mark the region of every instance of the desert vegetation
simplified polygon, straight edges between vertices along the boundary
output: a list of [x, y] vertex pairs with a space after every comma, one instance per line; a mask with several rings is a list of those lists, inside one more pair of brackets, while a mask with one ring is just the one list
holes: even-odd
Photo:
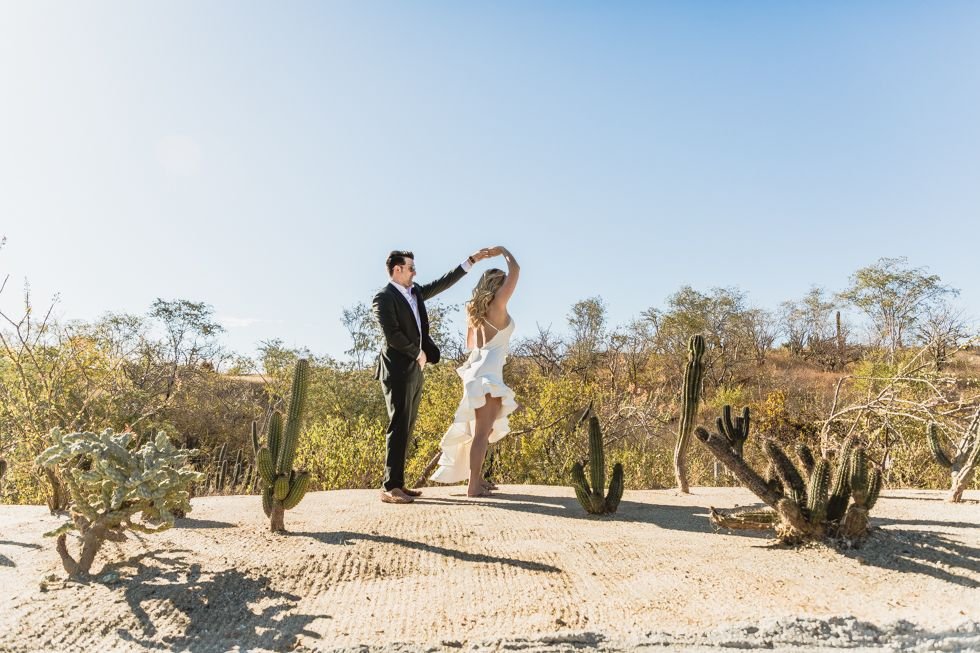
[[[570, 306], [564, 333], [542, 328], [517, 339], [505, 373], [524, 408], [511, 417], [512, 434], [491, 449], [486, 472], [498, 482], [568, 485], [572, 464], [589, 460], [589, 438], [576, 426], [587, 404], [603, 426], [605, 457], [622, 465], [626, 489], [672, 488], [683, 480], [674, 473], [675, 447], [683, 451], [683, 478], [692, 485], [737, 484], [737, 474], [700, 445], [686, 447], [695, 426], [710, 426], [726, 404], [751, 408], [754, 437], [746, 442], [741, 460], [756, 470], [768, 467], [767, 441], [789, 450], [801, 444], [828, 459], [850, 435], [858, 438], [870, 469], [878, 470], [885, 487], [950, 488], [950, 471], [933, 462], [936, 451], [963, 471], [975, 448], [980, 360], [969, 323], [954, 309], [955, 290], [935, 276], [900, 259], [882, 259], [852, 275], [850, 287], [833, 292], [817, 288], [771, 312], [752, 306], [740, 288], [682, 288], [625, 325], [609, 325], [604, 300], [594, 296]], [[291, 349], [276, 341], [264, 342], [254, 361], [224, 350], [220, 344], [221, 328], [206, 302], [156, 299], [144, 315], [108, 314], [93, 322], [56, 320], [25, 292], [21, 312], [0, 314], [0, 457], [5, 463], [0, 492], [3, 503], [48, 503], [52, 510], [63, 510], [70, 500], [61, 471], [34, 462], [51, 444], [50, 431], [99, 433], [110, 426], [143, 442], [161, 430], [177, 448], [196, 450], [189, 462], [201, 475], [191, 488], [194, 494], [262, 494], [270, 487], [255, 463], [255, 448], [247, 426], [255, 421], [272, 437], [277, 412], [286, 410], [298, 360], [309, 360], [303, 436], [296, 441], [289, 469], [274, 469], [275, 479], [312, 490], [379, 487], [387, 413], [372, 369], [380, 335], [364, 303], [345, 310], [341, 318], [351, 337], [343, 360]], [[453, 360], [463, 358], [461, 334], [451, 332], [449, 318], [460, 307], [437, 304], [432, 311], [433, 332], [448, 362], [429, 368], [420, 416], [409, 452], [408, 478], [419, 478], [437, 455], [438, 443], [459, 399]], [[974, 487], [975, 475], [958, 472], [956, 487]]]

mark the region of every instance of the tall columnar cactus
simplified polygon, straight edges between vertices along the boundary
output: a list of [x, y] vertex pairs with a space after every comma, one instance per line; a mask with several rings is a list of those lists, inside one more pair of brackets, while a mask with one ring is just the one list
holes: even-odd
[[927, 429], [927, 438], [934, 458], [938, 464], [950, 470], [951, 480], [951, 487], [946, 501], [953, 502], [961, 502], [964, 490], [972, 483], [980, 457], [980, 409], [975, 414], [969, 426], [958, 440], [952, 454], [948, 453], [944, 445], [940, 440], [939, 429], [936, 423], [930, 423]]
[[687, 474], [687, 455], [690, 443], [690, 437], [693, 430], [700, 400], [701, 388], [704, 370], [702, 359], [705, 349], [705, 341], [702, 335], [695, 335], [690, 338], [688, 348], [688, 360], [685, 370], [681, 401], [681, 413], [677, 439], [674, 455], [675, 478], [680, 492], [689, 493]]
[[[71, 520], [45, 535], [57, 537], [56, 547], [66, 571], [73, 576], [83, 577], [88, 575], [96, 554], [105, 540], [124, 541], [126, 529], [147, 533], [159, 532], [172, 526], [177, 511], [190, 511], [189, 490], [203, 475], [188, 468], [186, 463], [197, 451], [176, 448], [163, 432], [137, 450], [131, 450], [133, 433], [114, 434], [111, 429], [99, 434], [89, 432], [64, 434], [57, 427], [49, 433], [52, 445], [37, 457], [37, 463], [48, 469], [57, 468], [68, 490]], [[81, 552], [77, 561], [68, 551], [67, 532], [78, 530], [82, 541]]]
[[591, 483], [587, 480], [583, 464], [579, 462], [574, 463], [571, 472], [572, 483], [578, 500], [589, 514], [608, 514], [615, 513], [621, 500], [624, 488], [624, 471], [621, 463], [615, 464], [607, 496], [603, 496], [605, 485], [605, 464], [603, 440], [598, 418], [593, 416], [589, 420], [589, 435], [590, 455], [589, 459]]
[[721, 527], [758, 530], [775, 529], [777, 537], [783, 543], [796, 544], [829, 536], [851, 543], [860, 543], [867, 535], [869, 527], [868, 515], [879, 495], [882, 483], [880, 472], [870, 464], [863, 448], [850, 441], [843, 446], [835, 462], [836, 470], [826, 458], [815, 460], [809, 455], [812, 466], [807, 465], [807, 452], [801, 455], [803, 471], [796, 467], [778, 444], [771, 440], [764, 441], [763, 449], [779, 483], [768, 483], [743, 460], [735, 456], [725, 436], [711, 433], [700, 427], [696, 430], [696, 437], [706, 445], [713, 455], [730, 469], [743, 485], [759, 497], [769, 508], [728, 511], [711, 510], [710, 519]]
[[262, 501], [264, 513], [270, 518], [270, 529], [274, 532], [284, 532], [284, 511], [295, 507], [301, 501], [309, 486], [310, 476], [308, 472], [293, 470], [293, 462], [302, 426], [311, 372], [308, 359], [300, 359], [295, 367], [287, 419], [284, 428], [282, 417], [278, 411], [271, 415], [267, 436], [267, 446], [260, 446], [256, 422], [252, 423], [252, 436], [256, 457], [256, 466], [262, 486]]

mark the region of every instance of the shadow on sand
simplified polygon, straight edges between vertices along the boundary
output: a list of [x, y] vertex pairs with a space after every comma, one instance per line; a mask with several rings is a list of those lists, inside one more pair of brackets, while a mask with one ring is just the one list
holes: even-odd
[[[0, 546], [13, 546], [37, 550], [41, 549], [43, 546], [33, 543], [26, 543], [9, 540], [0, 540]], [[0, 567], [16, 567], [16, 563], [11, 559], [0, 553]]]
[[196, 519], [191, 517], [177, 519], [174, 527], [182, 529], [212, 529], [235, 528], [237, 525], [233, 523], [219, 521], [200, 519]]
[[[842, 555], [859, 560], [865, 564], [905, 573], [916, 573], [968, 588], [980, 588], [980, 549], [952, 539], [944, 534], [929, 531], [882, 529], [876, 527], [861, 549], [841, 550]], [[879, 521], [872, 516], [873, 527]]]
[[486, 498], [428, 498], [423, 496], [416, 502], [456, 505], [474, 505], [520, 512], [575, 519], [603, 521], [618, 521], [651, 524], [662, 528], [689, 532], [710, 533], [714, 530], [708, 520], [708, 509], [700, 506], [654, 505], [626, 500], [621, 501], [617, 512], [611, 515], [589, 515], [574, 497], [549, 497], [501, 492]]
[[560, 568], [545, 564], [536, 562], [504, 557], [473, 553], [412, 540], [390, 536], [344, 531], [335, 532], [318, 532], [314, 533], [304, 532], [289, 533], [293, 536], [312, 538], [324, 544], [341, 545], [347, 545], [358, 540], [400, 546], [428, 553], [450, 557], [465, 562], [496, 564], [511, 566], [529, 571], [551, 573], [558, 573], [563, 572]]
[[[298, 637], [320, 638], [318, 634], [307, 629], [307, 625], [323, 616], [296, 614], [291, 612], [301, 597], [271, 589], [268, 577], [247, 575], [236, 569], [205, 573], [198, 564], [186, 564], [184, 557], [188, 550], [148, 552], [122, 563], [109, 566], [104, 570], [127, 571], [120, 582], [127, 602], [138, 621], [142, 632], [135, 633], [125, 627], [116, 630], [122, 640], [147, 649], [193, 651], [231, 650], [245, 641], [262, 650], [293, 650]], [[163, 637], [164, 643], [154, 642], [153, 637], [160, 631], [166, 632], [180, 629], [184, 632]], [[260, 601], [266, 605], [257, 615], [250, 607]]]
[[[929, 520], [908, 520], [881, 518], [871, 516], [871, 534], [859, 549], [834, 547], [841, 555], [858, 560], [864, 564], [905, 573], [914, 573], [932, 577], [942, 581], [970, 588], [980, 588], [980, 549], [957, 541], [944, 534], [931, 531], [917, 530], [908, 526], [944, 526], [952, 528], [976, 528], [975, 524]], [[741, 536], [751, 536], [755, 533], [764, 533], [766, 537], [772, 537], [771, 531], [726, 531]], [[906, 528], [881, 529], [882, 525], [898, 525]], [[778, 548], [793, 548], [778, 544], [773, 539], [771, 546]]]

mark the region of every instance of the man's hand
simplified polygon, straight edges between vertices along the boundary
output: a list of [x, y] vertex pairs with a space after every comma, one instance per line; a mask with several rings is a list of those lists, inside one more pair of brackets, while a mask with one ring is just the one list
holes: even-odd
[[476, 252], [469, 257], [475, 263], [488, 258], [492, 256], [491, 252], [491, 248], [482, 248]]
[[420, 351], [420, 352], [416, 360], [419, 365], [420, 369], [424, 369], [427, 363], [427, 359], [426, 355], [424, 351]]

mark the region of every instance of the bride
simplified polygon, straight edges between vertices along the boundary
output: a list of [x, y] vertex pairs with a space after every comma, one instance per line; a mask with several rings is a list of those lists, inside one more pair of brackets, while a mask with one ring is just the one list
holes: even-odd
[[442, 483], [453, 483], [468, 479], [467, 495], [473, 497], [488, 496], [494, 487], [482, 479], [482, 470], [489, 443], [498, 441], [509, 432], [508, 415], [517, 408], [513, 391], [503, 383], [503, 366], [509, 351], [509, 342], [514, 329], [514, 322], [507, 312], [507, 304], [514, 292], [521, 269], [512, 254], [505, 247], [495, 247], [490, 250], [492, 256], [502, 255], [507, 263], [507, 274], [498, 269], [487, 270], [481, 277], [466, 308], [468, 321], [467, 337], [468, 359], [457, 371], [463, 382], [463, 396], [452, 423], [441, 441], [442, 454], [431, 480]]

